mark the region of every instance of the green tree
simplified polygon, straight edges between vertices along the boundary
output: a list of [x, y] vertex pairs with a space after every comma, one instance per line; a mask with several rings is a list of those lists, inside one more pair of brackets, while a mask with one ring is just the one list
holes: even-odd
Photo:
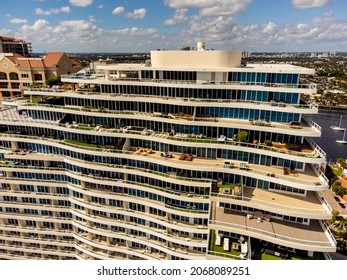
[[48, 78], [45, 82], [47, 86], [51, 87], [55, 85], [59, 85], [61, 84], [61, 80], [60, 77], [56, 77], [58, 78]]
[[236, 137], [237, 141], [242, 142], [243, 142], [247, 139], [248, 133], [247, 131], [242, 130], [240, 131], [236, 134]]
[[334, 229], [338, 232], [343, 233], [347, 233], [347, 217], [338, 216], [332, 226], [333, 226]]
[[339, 211], [334, 209], [332, 211], [332, 219], [330, 220], [328, 220], [328, 224], [330, 225], [334, 224], [337, 219], [338, 219], [339, 215]]

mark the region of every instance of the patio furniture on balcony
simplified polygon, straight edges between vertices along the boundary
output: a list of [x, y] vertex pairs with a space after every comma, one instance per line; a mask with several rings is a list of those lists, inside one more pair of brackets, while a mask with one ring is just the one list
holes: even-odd
[[249, 170], [249, 167], [247, 163], [240, 163], [240, 169], [243, 170]]
[[290, 128], [297, 129], [301, 129], [303, 128], [301, 124], [301, 122], [297, 121], [291, 121], [290, 123], [289, 121]]
[[179, 160], [185, 160], [186, 156], [186, 154], [182, 154], [179, 158]]
[[191, 155], [188, 156], [184, 159], [187, 161], [192, 161], [193, 160], [193, 156]]
[[277, 142], [271, 142], [273, 147], [281, 149], [286, 148], [286, 144], [285, 143]]
[[223, 194], [225, 194], [230, 195], [231, 193], [231, 189], [229, 188], [223, 188]]
[[218, 139], [217, 137], [217, 141], [220, 142], [224, 142], [228, 139], [227, 138], [225, 135], [221, 135]]
[[230, 247], [229, 238], [224, 238], [223, 247], [224, 251], [229, 251], [230, 249]]
[[285, 175], [289, 175], [290, 173], [288, 169], [289, 168], [283, 167], [283, 174]]
[[222, 239], [222, 235], [220, 234], [216, 234], [216, 236], [215, 245], [220, 246], [221, 246]]
[[240, 249], [240, 244], [236, 242], [233, 242], [232, 245], [232, 249], [235, 251], [239, 251]]

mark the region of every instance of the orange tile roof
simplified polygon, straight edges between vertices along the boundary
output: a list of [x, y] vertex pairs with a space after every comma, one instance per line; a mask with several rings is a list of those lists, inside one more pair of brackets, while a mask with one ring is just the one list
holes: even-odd
[[48, 67], [56, 67], [60, 60], [64, 54], [64, 52], [49, 52], [51, 53], [47, 53], [47, 55], [43, 58], [45, 66]]
[[78, 60], [71, 58], [70, 59], [70, 60], [73, 66], [80, 66], [80, 62]]
[[0, 36], [0, 39], [4, 40], [2, 41], [11, 42], [25, 42], [24, 40], [15, 38], [13, 37]]
[[10, 56], [5, 56], [6, 58], [10, 60], [13, 64], [18, 64], [17, 61], [18, 58], [24, 58], [22, 55], [18, 54], [14, 54]]
[[13, 54], [5, 57], [11, 61], [14, 64], [20, 68], [55, 68], [58, 66], [59, 62], [64, 55], [69, 59], [70, 59], [72, 65], [75, 66], [80, 66], [80, 62], [74, 59], [68, 58], [64, 52], [49, 52], [51, 53], [47, 53], [47, 55], [42, 58], [32, 58], [24, 57], [21, 55], [17, 54]]
[[337, 180], [342, 183], [340, 184], [345, 188], [347, 188], [347, 180], [342, 178]]

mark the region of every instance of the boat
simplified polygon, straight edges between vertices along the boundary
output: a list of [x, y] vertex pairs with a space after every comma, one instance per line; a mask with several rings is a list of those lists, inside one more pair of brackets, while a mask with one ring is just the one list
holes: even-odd
[[335, 126], [331, 125], [330, 128], [334, 130], [342, 131], [346, 129], [341, 127], [342, 120], [342, 116], [341, 114], [340, 119], [339, 126]]
[[345, 127], [343, 136], [342, 140], [336, 140], [336, 143], [343, 144], [347, 144], [347, 140], [345, 140], [346, 133], [346, 129]]

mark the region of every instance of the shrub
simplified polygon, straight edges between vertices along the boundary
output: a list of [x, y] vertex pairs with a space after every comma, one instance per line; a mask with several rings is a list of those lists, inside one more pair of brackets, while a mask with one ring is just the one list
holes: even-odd
[[270, 140], [265, 140], [265, 145], [268, 146], [272, 146], [272, 141]]
[[59, 76], [58, 78], [49, 78], [45, 81], [46, 85], [50, 86], [51, 87], [54, 85], [59, 85], [61, 84], [61, 80]]
[[[343, 187], [340, 182], [336, 181], [335, 181], [332, 186], [332, 188], [333, 192], [340, 196], [341, 197], [343, 197], [346, 193], [347, 195], [347, 189]], [[338, 184], [336, 183], [340, 183], [340, 184]]]
[[240, 142], [244, 142], [246, 139], [248, 135], [248, 132], [243, 130], [241, 130], [237, 135], [236, 133], [237, 140]]

